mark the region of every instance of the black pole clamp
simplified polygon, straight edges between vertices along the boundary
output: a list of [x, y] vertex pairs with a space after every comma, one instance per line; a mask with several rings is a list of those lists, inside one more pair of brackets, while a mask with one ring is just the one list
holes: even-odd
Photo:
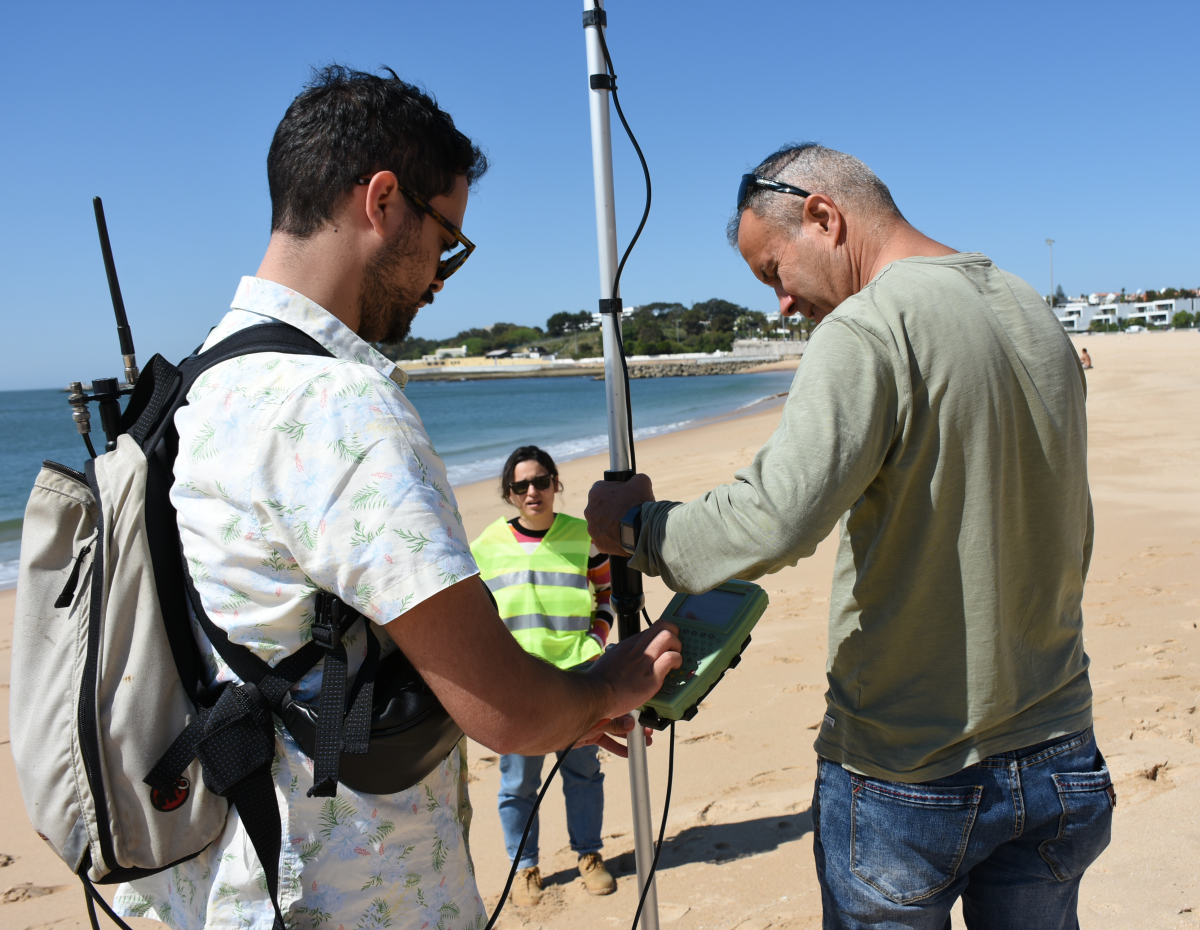
[[606, 11], [602, 9], [592, 9], [583, 11], [582, 15], [584, 28], [597, 25], [603, 27], [607, 27], [607, 20]]
[[598, 302], [600, 314], [609, 314], [620, 315], [623, 309], [621, 297], [607, 298], [601, 298]]
[[616, 91], [617, 87], [616, 82], [616, 76], [605, 73], [593, 74], [589, 76], [589, 85], [592, 90], [601, 89], [611, 91]]

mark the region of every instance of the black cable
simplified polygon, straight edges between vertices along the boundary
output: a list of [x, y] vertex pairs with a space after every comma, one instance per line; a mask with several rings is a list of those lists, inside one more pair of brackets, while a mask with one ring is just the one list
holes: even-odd
[[640, 160], [646, 183], [646, 203], [640, 223], [619, 264], [613, 287], [613, 297], [618, 295], [620, 278], [625, 264], [647, 221], [651, 205], [652, 192], [650, 175], [645, 157], [623, 113], [617, 92], [615, 71], [605, 38], [605, 28], [597, 24], [598, 35], [611, 81], [611, 92], [614, 106], [625, 130]]
[[491, 930], [503, 909], [506, 903], [530, 832], [543, 799], [554, 777], [558, 772], [566, 758], [567, 754], [574, 748], [577, 739], [566, 749], [558, 759], [543, 783], [525, 827], [517, 852], [513, 859], [508, 878], [497, 906], [484, 930]]
[[[655, 875], [664, 839], [673, 783], [673, 770], [675, 739], [675, 721], [670, 725], [670, 738], [667, 781], [664, 803], [664, 808], [661, 820], [658, 841], [646, 883], [642, 890], [631, 930], [637, 930], [638, 925], [650, 884]], [[642, 613], [645, 620], [649, 626], [651, 621], [647, 610], [643, 607]]]
[[95, 459], [97, 455], [89, 435], [83, 434], [83, 438], [91, 458]]
[[[611, 293], [618, 298], [620, 280], [626, 263], [647, 222], [652, 202], [652, 186], [647, 162], [622, 110], [617, 92], [615, 71], [605, 38], [605, 27], [597, 22], [596, 28], [610, 79], [612, 99], [619, 118], [638, 156], [644, 175], [646, 186], [646, 199], [643, 214], [636, 230], [619, 263]], [[636, 930], [650, 886], [654, 879], [664, 840], [673, 783], [675, 736], [675, 724], [673, 720], [670, 727], [670, 739], [667, 783], [659, 834], [654, 856], [640, 896], [632, 927]], [[630, 470], [636, 473], [636, 460], [634, 447], [632, 413], [628, 369], [619, 316], [615, 316], [614, 331], [621, 363], [625, 392], [625, 401], [630, 453]], [[648, 625], [652, 622], [644, 607], [642, 613]]]
[[663, 810], [658, 839], [653, 860], [644, 886], [641, 893], [631, 930], [637, 930], [638, 925], [648, 891], [655, 875], [663, 845], [672, 790], [675, 741], [675, 724], [673, 720], [670, 727], [670, 738], [667, 783]]
[[[576, 739], [559, 757], [544, 781], [536, 799], [511, 866], [509, 875], [497, 905], [484, 930], [492, 930], [507, 901], [531, 829], [545, 794], [569, 753], [575, 747]], [[647, 879], [641, 893], [633, 924], [632, 930], [636, 930], [650, 885], [654, 878], [663, 845], [673, 784], [674, 751], [675, 747], [675, 721], [670, 725], [670, 738], [667, 781], [663, 810], [657, 844]], [[641, 614], [650, 625], [650, 616], [644, 607]]]
[[85, 895], [90, 921], [94, 930], [100, 930], [93, 902], [98, 903], [107, 916], [122, 930], [132, 930], [129, 925], [118, 916], [108, 903], [99, 893], [85, 875], [81, 874], [79, 876], [84, 885]]
[[[619, 263], [611, 293], [614, 298], [619, 296], [619, 286], [624, 267], [647, 222], [652, 202], [652, 188], [650, 175], [645, 157], [623, 113], [617, 92], [615, 70], [606, 42], [604, 25], [595, 24], [611, 85], [610, 89], [615, 109], [640, 161], [646, 184], [646, 198], [644, 210], [639, 224]], [[625, 401], [630, 453], [630, 470], [636, 473], [636, 458], [634, 448], [633, 429], [628, 366], [621, 332], [620, 317], [616, 316], [614, 321], [625, 389]]]

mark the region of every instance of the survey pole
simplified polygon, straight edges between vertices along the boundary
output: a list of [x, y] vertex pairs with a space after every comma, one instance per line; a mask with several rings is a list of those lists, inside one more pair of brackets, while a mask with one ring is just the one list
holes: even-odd
[[[610, 468], [605, 479], [627, 479], [632, 473], [631, 430], [619, 330], [621, 319], [619, 293], [613, 293], [619, 259], [617, 244], [613, 176], [608, 72], [599, 31], [606, 28], [602, 0], [583, 0], [586, 45], [599, 267], [601, 321], [604, 359]], [[639, 895], [649, 882], [641, 924], [647, 930], [659, 930], [658, 904], [655, 883], [649, 872], [655, 855], [650, 806], [645, 732], [639, 722], [628, 736], [630, 782], [635, 853]], [[627, 568], [625, 558], [612, 557], [613, 602], [620, 639], [636, 634], [641, 627], [639, 613], [643, 602], [640, 575]]]
[[[589, 84], [589, 98], [601, 300], [620, 297], [612, 291], [619, 260], [616, 230], [612, 160], [609, 91], [606, 87], [591, 87], [591, 75], [607, 75], [607, 69], [597, 30], [605, 27], [598, 24], [585, 27]], [[601, 318], [606, 387], [610, 469], [616, 471], [630, 468], [630, 439], [625, 423], [626, 399], [616, 329], [620, 324], [620, 314], [604, 313]], [[584, 11], [603, 11], [602, 0], [584, 0]]]

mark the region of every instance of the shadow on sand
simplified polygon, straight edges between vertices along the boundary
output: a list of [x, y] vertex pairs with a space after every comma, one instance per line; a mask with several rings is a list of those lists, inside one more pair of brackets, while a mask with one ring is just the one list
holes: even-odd
[[[800, 838], [812, 830], [811, 812], [806, 810], [795, 814], [761, 818], [739, 822], [694, 826], [666, 838], [658, 867], [659, 871], [696, 862], [721, 863], [769, 852], [783, 844]], [[636, 871], [634, 853], [629, 851], [605, 860], [612, 875], [632, 874]], [[542, 877], [545, 886], [571, 883], [578, 878], [577, 869], [569, 868]], [[619, 842], [629, 842], [630, 836], [623, 836]]]

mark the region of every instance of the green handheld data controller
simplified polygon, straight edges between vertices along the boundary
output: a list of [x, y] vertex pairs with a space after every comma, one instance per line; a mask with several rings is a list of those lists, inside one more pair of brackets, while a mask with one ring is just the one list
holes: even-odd
[[690, 720], [697, 714], [699, 704], [720, 680], [727, 669], [736, 667], [743, 651], [751, 640], [750, 632], [763, 614], [769, 601], [766, 591], [754, 584], [738, 580], [731, 580], [703, 594], [677, 594], [662, 616], [679, 626], [683, 664], [667, 676], [661, 689], [641, 710], [640, 720], [645, 725], [661, 731], [677, 720]]

